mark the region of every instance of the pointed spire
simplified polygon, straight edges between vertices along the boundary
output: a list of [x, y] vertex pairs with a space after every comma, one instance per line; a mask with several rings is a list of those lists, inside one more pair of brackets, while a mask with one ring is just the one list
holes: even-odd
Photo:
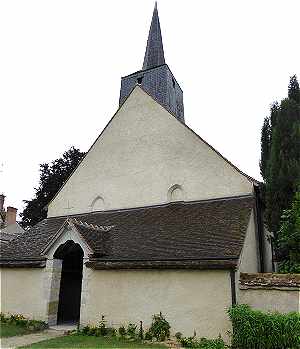
[[143, 70], [153, 68], [160, 65], [165, 64], [164, 53], [162, 39], [159, 19], [157, 7], [157, 2], [155, 2], [155, 5], [148, 37], [146, 50], [144, 60], [143, 66]]

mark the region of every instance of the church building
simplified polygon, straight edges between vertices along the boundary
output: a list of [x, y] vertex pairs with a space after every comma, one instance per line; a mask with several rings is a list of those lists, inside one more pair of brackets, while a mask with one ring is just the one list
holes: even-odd
[[179, 331], [190, 337], [195, 332], [201, 337], [225, 336], [231, 325], [225, 310], [239, 301], [239, 276], [241, 272], [251, 273], [272, 271], [272, 249], [263, 225], [259, 182], [242, 172], [185, 124], [183, 91], [165, 60], [158, 11], [155, 5], [142, 69], [121, 79], [119, 108], [72, 174], [49, 204], [48, 217], [1, 249], [1, 312], [20, 313], [28, 317], [45, 321], [51, 325], [72, 322], [82, 325], [99, 323], [102, 314], [113, 327], [143, 321], [145, 328], [150, 325], [152, 315], [162, 312], [170, 323], [172, 333]]

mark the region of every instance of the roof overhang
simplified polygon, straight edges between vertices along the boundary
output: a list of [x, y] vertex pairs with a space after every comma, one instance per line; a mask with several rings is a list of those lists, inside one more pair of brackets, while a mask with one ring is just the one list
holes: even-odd
[[65, 222], [62, 225], [57, 232], [50, 241], [41, 252], [41, 255], [45, 256], [49, 256], [53, 255], [58, 246], [67, 241], [71, 240], [80, 245], [83, 249], [85, 256], [89, 255], [94, 253], [94, 252], [90, 245], [86, 241], [73, 222], [72, 218], [67, 218]]

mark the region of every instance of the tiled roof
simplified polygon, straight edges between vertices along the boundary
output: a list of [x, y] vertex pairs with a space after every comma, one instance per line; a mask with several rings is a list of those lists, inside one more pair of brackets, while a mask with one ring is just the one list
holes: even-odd
[[251, 288], [261, 288], [294, 287], [300, 287], [300, 274], [286, 274], [264, 273], [255, 273], [251, 274], [247, 273], [240, 273], [240, 288], [244, 289]]
[[4, 242], [8, 242], [14, 239], [19, 235], [24, 233], [24, 229], [16, 222], [17, 223], [11, 224], [1, 229], [0, 230], [0, 241]]
[[146, 267], [150, 265], [154, 267], [188, 267], [188, 265], [212, 267], [231, 267], [235, 265], [240, 255], [254, 202], [253, 196], [193, 202], [179, 202], [156, 206], [111, 211], [95, 212], [70, 216], [47, 218], [5, 247], [1, 253], [0, 264], [20, 260], [24, 261], [39, 260], [45, 258], [40, 254], [52, 240], [66, 220], [71, 218], [81, 235], [95, 253], [90, 258], [89, 266], [102, 269], [106, 268], [135, 267]]

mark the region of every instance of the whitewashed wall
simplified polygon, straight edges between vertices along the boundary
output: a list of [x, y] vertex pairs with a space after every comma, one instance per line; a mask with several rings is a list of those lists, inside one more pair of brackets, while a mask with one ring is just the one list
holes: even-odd
[[251, 215], [249, 222], [246, 234], [245, 240], [240, 258], [238, 272], [241, 273], [255, 273], [259, 272], [259, 257], [258, 242], [256, 236], [255, 226], [254, 213], [253, 209]]
[[210, 271], [166, 270], [162, 271], [154, 270], [103, 271], [84, 268], [84, 283], [81, 312], [81, 324], [97, 324], [103, 314], [110, 325], [117, 326], [131, 322], [138, 323], [142, 320], [147, 328], [150, 324], [152, 315], [161, 311], [170, 323], [172, 327], [172, 333], [179, 331], [186, 336], [192, 336], [195, 329], [198, 336], [215, 337], [221, 334], [226, 338], [226, 333], [231, 327], [226, 311], [231, 305], [231, 295], [230, 276], [228, 271]]
[[175, 199], [179, 198], [187, 201], [248, 194], [252, 194], [252, 185], [246, 177], [242, 175], [215, 152], [204, 142], [156, 102], [139, 87], [136, 87], [130, 96], [117, 113], [111, 122], [94, 144], [85, 158], [58, 194], [50, 204], [48, 210], [48, 216], [54, 216], [93, 211], [98, 209], [102, 210], [134, 207], [165, 203], [170, 200], [170, 188], [177, 186], [181, 192], [174, 193]]
[[283, 313], [294, 312], [300, 312], [300, 287], [284, 287], [262, 288], [244, 288], [240, 290], [240, 304], [247, 304], [256, 309], [264, 311], [275, 311]]
[[45, 268], [0, 268], [1, 282], [1, 312], [6, 313], [15, 313], [22, 314], [29, 318], [39, 320], [48, 321], [46, 313], [47, 309], [47, 299], [45, 285]]

